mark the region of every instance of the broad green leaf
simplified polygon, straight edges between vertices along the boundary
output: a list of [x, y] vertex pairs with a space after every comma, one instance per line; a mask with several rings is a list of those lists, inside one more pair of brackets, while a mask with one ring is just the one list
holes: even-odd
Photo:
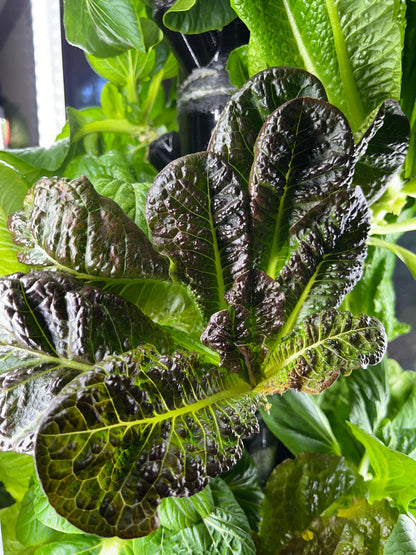
[[4, 485], [6, 489], [13, 497], [17, 502], [21, 501], [29, 487], [34, 471], [33, 459], [31, 456], [22, 454], [15, 453], [11, 451], [5, 451], [0, 453], [0, 473], [1, 481]]
[[369, 244], [376, 247], [384, 248], [389, 250], [397, 256], [407, 267], [412, 274], [412, 275], [416, 280], [416, 254], [409, 250], [401, 246], [386, 240], [375, 237], [371, 237], [369, 240]]
[[246, 450], [243, 455], [236, 465], [226, 473], [221, 475], [221, 479], [225, 481], [232, 492], [236, 500], [244, 511], [246, 515], [252, 530], [258, 531], [261, 518], [261, 505], [264, 495], [257, 476], [257, 468], [255, 463]]
[[23, 211], [14, 213], [9, 223], [14, 240], [20, 247], [18, 254], [18, 259], [30, 265], [56, 266], [81, 274], [88, 278], [92, 276], [108, 278], [145, 278], [168, 279], [168, 265], [166, 260], [156, 252], [145, 234], [128, 218], [114, 201], [97, 193], [88, 179], [83, 176], [74, 180], [51, 178], [44, 178], [38, 181], [26, 197]]
[[109, 81], [122, 87], [136, 87], [138, 78], [142, 79], [148, 77], [153, 69], [155, 62], [155, 50], [153, 49], [148, 53], [130, 49], [118, 56], [105, 58], [88, 55], [87, 58], [90, 64], [95, 71]]
[[90, 535], [77, 535], [65, 534], [58, 541], [39, 546], [34, 555], [99, 555], [103, 552], [103, 539]]
[[401, 103], [403, 110], [411, 122], [411, 132], [410, 145], [405, 165], [405, 177], [413, 180], [416, 176], [416, 165], [415, 146], [416, 136], [415, 132], [416, 128], [416, 96], [414, 84], [414, 78], [416, 67], [416, 52], [415, 48], [416, 42], [416, 6], [414, 2], [407, 2], [406, 9], [406, 17], [407, 23], [405, 33], [405, 40], [403, 54], [403, 72], [401, 94]]
[[69, 42], [98, 57], [109, 57], [117, 55], [126, 50], [133, 48], [144, 52], [161, 40], [161, 33], [154, 22], [140, 17], [145, 14], [143, 4], [138, 0], [88, 0], [66, 0], [64, 14], [66, 37]]
[[368, 114], [388, 98], [398, 99], [400, 94], [401, 70], [401, 55], [403, 43], [404, 5], [396, 0], [381, 3], [374, 0], [365, 4], [359, 0], [320, 0], [314, 3], [313, 10], [307, 0], [263, 0], [260, 5], [256, 0], [231, 0], [231, 5], [250, 30], [249, 57], [249, 69], [252, 74], [268, 67], [279, 66], [292, 66], [304, 68], [319, 78], [325, 87], [330, 101], [345, 113], [354, 132], [358, 131]]
[[69, 138], [58, 138], [49, 148], [45, 147], [34, 147], [22, 149], [16, 149], [9, 152], [0, 152], [0, 158], [25, 176], [35, 175], [34, 180], [38, 179], [41, 175], [45, 175], [45, 173], [54, 172], [62, 165], [69, 151], [70, 145]]
[[329, 198], [332, 193], [347, 188], [351, 180], [354, 163], [354, 140], [348, 123], [339, 110], [325, 102], [309, 98], [299, 98], [290, 101], [276, 109], [266, 120], [256, 141], [254, 149], [254, 160], [250, 177], [249, 190], [251, 198], [251, 208], [253, 244], [256, 266], [275, 278], [286, 260], [289, 226], [300, 220], [309, 210], [322, 201], [330, 202]]
[[56, 540], [61, 535], [57, 531], [44, 525], [38, 518], [34, 510], [34, 492], [32, 487], [27, 492], [22, 501], [16, 525], [16, 537], [21, 544], [30, 547]]
[[148, 193], [146, 208], [146, 216], [151, 229], [154, 243], [173, 261], [175, 275], [190, 285], [206, 316], [226, 307], [225, 295], [237, 277], [248, 270], [249, 254], [248, 227], [248, 202], [238, 176], [221, 158], [210, 153], [198, 153], [183, 157], [171, 163], [159, 173]]
[[375, 437], [365, 432], [357, 426], [349, 422], [348, 424], [354, 437], [364, 445], [372, 468], [374, 472], [374, 478], [367, 483], [369, 490], [369, 501], [379, 500], [385, 497], [391, 498], [394, 504], [399, 507], [402, 511], [407, 512], [410, 501], [416, 498], [416, 461], [408, 456], [388, 448], [379, 440]]
[[362, 314], [355, 316], [348, 312], [342, 313], [334, 309], [315, 314], [305, 319], [302, 324], [279, 342], [269, 353], [263, 366], [264, 378], [255, 389], [266, 394], [282, 393], [290, 388], [309, 393], [319, 393], [328, 387], [341, 375], [348, 375], [355, 369], [378, 363], [384, 354], [386, 346], [385, 332], [378, 320]]
[[226, 377], [215, 367], [200, 363], [195, 355], [178, 352], [171, 356], [159, 354], [149, 347], [134, 350], [119, 356], [110, 356], [94, 369], [73, 380], [57, 398], [40, 424], [36, 438], [35, 457], [39, 478], [52, 506], [73, 524], [87, 532], [107, 536], [117, 536], [126, 539], [146, 535], [158, 526], [157, 509], [161, 498], [169, 496], [186, 496], [199, 491], [207, 484], [208, 476], [216, 476], [234, 464], [242, 454], [242, 438], [251, 434], [258, 427], [254, 413], [258, 399], [246, 383], [233, 376]]
[[409, 122], [396, 101], [390, 100], [383, 103], [372, 123], [358, 144], [359, 157], [355, 169], [353, 184], [361, 187], [370, 205], [381, 197], [391, 180], [397, 173], [404, 163], [409, 145], [409, 137], [410, 133]]
[[332, 555], [336, 553], [366, 553], [379, 554], [384, 553], [383, 548], [396, 523], [398, 511], [389, 506], [387, 501], [374, 502], [371, 506], [366, 500], [354, 501], [350, 508], [340, 510], [337, 516], [323, 517], [318, 517], [313, 520], [307, 530], [290, 540], [280, 552], [281, 555], [314, 555], [318, 553], [322, 555]]
[[34, 431], [38, 420], [61, 389], [80, 373], [90, 370], [93, 364], [110, 354], [121, 353], [140, 344], [150, 343], [168, 351], [171, 340], [163, 330], [143, 314], [138, 308], [115, 295], [88, 286], [66, 274], [55, 272], [40, 272], [29, 274], [16, 274], [0, 279], [0, 444], [4, 450], [11, 449], [24, 452], [31, 451]]
[[295, 455], [305, 452], [311, 452], [341, 455], [340, 446], [331, 427], [331, 423], [313, 398], [309, 395], [288, 389], [282, 396], [278, 395], [268, 397], [268, 404], [266, 409], [261, 409], [262, 416], [267, 426], [284, 445]]
[[200, 492], [190, 497], [180, 498], [170, 497], [162, 500], [159, 511], [159, 517], [160, 525], [166, 529], [175, 532], [199, 523], [205, 517], [211, 513], [215, 507], [215, 502], [209, 485]]
[[244, 45], [231, 51], [227, 63], [226, 68], [228, 72], [231, 82], [235, 87], [239, 88], [243, 86], [249, 79], [248, 67], [248, 58], [247, 45]]
[[[145, 538], [134, 540], [134, 555], [168, 555], [172, 554], [185, 555], [191, 553], [195, 555], [214, 555], [231, 553], [242, 555], [255, 555], [256, 551], [251, 535], [250, 527], [242, 509], [236, 501], [232, 492], [224, 481], [220, 478], [211, 481], [208, 487], [213, 501], [212, 510], [192, 526], [185, 527], [176, 532], [162, 528]], [[178, 505], [185, 500], [181, 499], [177, 501]], [[196, 495], [189, 499], [192, 501]], [[173, 500], [169, 499], [168, 504]]]
[[362, 478], [351, 463], [340, 457], [333, 455], [327, 455], [307, 453], [300, 455], [293, 460], [287, 460], [275, 468], [266, 485], [263, 506], [263, 518], [260, 529], [261, 547], [261, 552], [265, 554], [278, 552], [295, 536], [307, 530], [314, 518], [324, 514], [335, 514], [339, 508], [350, 506], [353, 497], [360, 499], [365, 495], [366, 489]]
[[400, 553], [412, 553], [416, 552], [416, 520], [413, 516], [406, 514], [401, 514], [398, 518], [397, 522], [390, 536], [387, 540], [384, 549], [384, 555], [396, 555]]
[[248, 183], [250, 171], [253, 161], [254, 146], [258, 135], [267, 117], [277, 108], [286, 102], [298, 97], [308, 97], [326, 100], [326, 94], [321, 83], [312, 75], [299, 69], [284, 67], [277, 67], [268, 69], [249, 79], [241, 89], [234, 94], [225, 107], [212, 134], [208, 149], [222, 156], [241, 176], [243, 182]]
[[27, 186], [21, 176], [15, 171], [7, 165], [0, 162], [0, 275], [4, 275], [12, 273], [16, 271], [25, 271], [26, 267], [17, 261], [16, 253], [17, 249], [13, 242], [9, 231], [7, 227], [7, 221], [10, 213], [21, 208], [25, 196], [27, 192]]
[[395, 292], [391, 278], [392, 278], [396, 260], [394, 255], [391, 251], [370, 246], [368, 249], [368, 254], [364, 264], [364, 269], [362, 277], [351, 292], [347, 296], [344, 300], [342, 308], [348, 310], [353, 313], [357, 313], [362, 311], [377, 318], [382, 322], [389, 340], [393, 339], [399, 335], [405, 333], [410, 329], [408, 325], [398, 321], [396, 317]]
[[204, 0], [176, 0], [163, 16], [163, 23], [171, 30], [187, 34], [199, 34], [205, 32], [222, 28], [236, 18], [236, 14], [230, 6], [229, 0], [214, 0], [207, 2]]
[[4, 555], [33, 555], [36, 548], [25, 546], [20, 543], [16, 537], [16, 525], [20, 509], [20, 503], [16, 503], [6, 508], [0, 509], [0, 529], [1, 533], [0, 542], [0, 546]]

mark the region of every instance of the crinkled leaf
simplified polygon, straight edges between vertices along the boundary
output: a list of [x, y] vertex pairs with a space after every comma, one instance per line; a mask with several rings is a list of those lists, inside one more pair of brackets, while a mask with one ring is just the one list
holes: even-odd
[[398, 518], [397, 522], [390, 536], [387, 540], [384, 549], [384, 555], [396, 555], [400, 553], [411, 553], [416, 552], [416, 520], [412, 515], [401, 514]]
[[18, 257], [24, 263], [35, 265], [55, 265], [89, 276], [120, 278], [149, 278], [168, 279], [168, 265], [166, 260], [157, 253], [144, 233], [124, 213], [114, 201], [97, 193], [87, 178], [81, 177], [71, 181], [67, 179], [45, 178], [38, 181], [28, 194], [25, 200], [24, 211], [14, 213], [9, 219], [9, 226], [15, 241], [20, 247]]
[[60, 536], [59, 532], [45, 525], [38, 519], [36, 514], [34, 511], [34, 493], [33, 488], [30, 488], [23, 499], [21, 505], [16, 525], [16, 537], [20, 543], [29, 547], [55, 540]]
[[274, 469], [267, 483], [265, 490], [265, 498], [263, 502], [263, 517], [260, 529], [261, 549], [264, 554], [275, 553], [294, 537], [307, 529], [314, 518], [328, 511], [334, 513], [341, 507], [349, 505], [353, 497], [361, 498], [365, 495], [366, 489], [362, 478], [351, 463], [338, 456], [306, 453], [299, 455], [296, 459], [283, 462]]
[[216, 367], [204, 365], [192, 354], [161, 355], [149, 348], [141, 348], [118, 356], [108, 357], [99, 367], [75, 379], [55, 401], [39, 426], [36, 440], [35, 457], [39, 477], [53, 507], [73, 524], [90, 533], [127, 538], [145, 535], [158, 527], [157, 510], [161, 498], [169, 496], [186, 496], [199, 491], [207, 484], [208, 478], [228, 469], [241, 455], [241, 439], [256, 430], [257, 421], [254, 415], [257, 399], [245, 382], [225, 376]]
[[302, 218], [294, 224], [290, 230], [293, 249], [287, 262], [279, 273], [277, 280], [280, 284], [285, 298], [286, 317], [284, 326], [279, 335], [283, 335], [295, 325], [307, 316], [332, 307], [338, 307], [347, 293], [351, 291], [361, 276], [367, 251], [366, 244], [369, 228], [369, 213], [366, 201], [360, 189], [348, 189], [335, 193], [315, 206]]
[[[251, 530], [243, 511], [237, 502], [232, 492], [222, 479], [211, 480], [204, 493], [208, 490], [213, 507], [209, 512], [192, 525], [182, 528], [177, 531], [161, 528], [147, 537], [134, 540], [134, 555], [169, 555], [173, 553], [180, 555], [185, 555], [191, 553], [195, 555], [216, 555], [220, 553], [230, 553], [242, 555], [254, 555], [256, 551], [251, 536]], [[160, 513], [167, 506], [174, 502], [178, 512], [186, 499], [175, 500], [171, 498], [162, 502]], [[190, 503], [195, 497], [198, 505], [201, 494], [197, 494], [189, 499]]]
[[303, 452], [311, 452], [341, 455], [341, 451], [339, 443], [332, 430], [330, 421], [314, 399], [310, 395], [291, 390], [287, 390], [283, 395], [275, 395], [268, 398], [267, 410], [261, 408], [261, 414], [267, 426], [284, 444], [295, 456]]
[[249, 243], [248, 238], [248, 212], [247, 199], [238, 176], [221, 158], [209, 153], [199, 153], [186, 156], [171, 163], [158, 174], [147, 196], [146, 215], [152, 232], [154, 243], [174, 262], [176, 275], [189, 284], [207, 316], [226, 306], [225, 295], [237, 277], [248, 270]]
[[384, 354], [386, 347], [386, 339], [384, 330], [378, 320], [363, 314], [355, 316], [348, 312], [342, 313], [333, 309], [315, 314], [305, 319], [302, 324], [279, 342], [274, 349], [270, 351], [263, 367], [265, 379], [257, 386], [257, 390], [267, 394], [281, 393], [290, 388], [310, 393], [319, 393], [328, 387], [341, 375], [348, 375], [354, 369], [378, 363]]
[[404, 163], [409, 145], [409, 137], [410, 133], [409, 122], [396, 101], [388, 100], [381, 106], [374, 120], [362, 138], [358, 146], [359, 157], [355, 169], [354, 184], [361, 186], [369, 204], [373, 203], [383, 194], [392, 178], [398, 171]]
[[326, 93], [321, 83], [312, 75], [300, 69], [285, 67], [272, 67], [251, 78], [239, 91], [234, 94], [225, 107], [212, 134], [208, 149], [220, 155], [240, 174], [243, 181], [247, 183], [253, 161], [254, 146], [258, 135], [267, 117], [278, 107], [288, 101], [298, 97], [308, 97], [326, 100]]
[[141, 312], [138, 308], [115, 295], [88, 286], [66, 274], [54, 272], [41, 272], [30, 274], [16, 274], [0, 279], [0, 401], [1, 410], [0, 431], [2, 448], [26, 451], [32, 448], [33, 430], [42, 414], [62, 388], [81, 372], [89, 370], [94, 363], [113, 353], [120, 353], [141, 344], [149, 342], [163, 350], [169, 348], [171, 340], [164, 331]]
[[399, 512], [388, 505], [388, 501], [382, 501], [369, 505], [366, 500], [354, 501], [351, 508], [339, 510], [338, 516], [334, 516], [314, 519], [306, 531], [292, 539], [280, 552], [281, 555], [314, 555], [318, 553], [322, 555], [332, 555], [336, 553], [368, 553], [381, 554], [388, 538], [394, 527]]
[[303, 217], [309, 210], [320, 202], [327, 200], [331, 193], [347, 187], [351, 181], [354, 164], [354, 140], [347, 120], [335, 107], [323, 101], [307, 98], [298, 98], [290, 101], [275, 110], [267, 119], [256, 141], [254, 153], [254, 162], [251, 172], [249, 186], [252, 222], [253, 248], [256, 266], [274, 278], [286, 260], [289, 227]]
[[374, 472], [374, 478], [368, 482], [370, 502], [387, 497], [391, 498], [396, 505], [403, 511], [407, 513], [409, 502], [416, 498], [416, 461], [410, 457], [402, 453], [390, 449], [374, 436], [367, 433], [352, 423], [348, 423], [354, 437], [364, 445], [372, 468]]
[[263, 0], [260, 5], [257, 0], [231, 0], [231, 5], [250, 30], [250, 72], [255, 73], [267, 67], [278, 66], [290, 66], [303, 67], [318, 77], [325, 87], [330, 101], [344, 112], [351, 123], [354, 132], [358, 130], [368, 114], [388, 98], [399, 99], [401, 76], [401, 57], [403, 42], [404, 15], [405, 5], [394, 0], [381, 3], [376, 0], [364, 3], [359, 0], [320, 0], [314, 3], [312, 10], [308, 0]]
[[201, 337], [201, 341], [219, 353], [221, 358], [220, 364], [228, 370], [238, 372], [254, 385], [260, 373], [260, 368], [267, 351], [264, 344], [266, 339], [274, 338], [283, 322], [284, 310], [284, 297], [278, 283], [262, 272], [256, 270], [252, 270], [238, 277], [230, 291], [224, 296], [231, 307], [212, 315]]
[[229, 0], [213, 0], [208, 3], [204, 0], [176, 0], [173, 4], [165, 13], [163, 17], [164, 24], [171, 30], [187, 34], [199, 34], [207, 31], [219, 29], [229, 24], [232, 20], [236, 18], [236, 14], [230, 6]]

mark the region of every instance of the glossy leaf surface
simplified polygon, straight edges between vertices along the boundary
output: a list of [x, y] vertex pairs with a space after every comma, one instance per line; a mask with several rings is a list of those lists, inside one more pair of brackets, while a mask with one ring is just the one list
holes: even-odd
[[287, 249], [289, 226], [303, 217], [307, 211], [336, 191], [347, 187], [351, 181], [353, 169], [354, 141], [348, 122], [336, 108], [319, 100], [300, 98], [288, 102], [276, 110], [267, 119], [256, 141], [254, 153], [254, 163], [251, 171], [249, 188], [252, 221], [253, 247], [256, 266], [275, 278], [279, 269], [283, 264]]
[[18, 257], [22, 262], [33, 265], [57, 265], [87, 276], [119, 278], [149, 278], [168, 279], [168, 265], [166, 260], [157, 253], [144, 233], [124, 213], [114, 201], [97, 193], [87, 178], [81, 177], [71, 181], [67, 179], [44, 178], [38, 181], [26, 197], [24, 211], [15, 213], [10, 217], [9, 226], [15, 241], [20, 247]]
[[379, 109], [375, 118], [358, 145], [359, 156], [354, 173], [354, 185], [360, 185], [370, 205], [381, 197], [393, 176], [398, 172], [405, 160], [409, 144], [410, 128], [409, 123], [405, 115], [401, 110], [397, 101], [387, 100]]
[[57, 399], [40, 425], [36, 441], [35, 454], [39, 477], [53, 507], [72, 523], [86, 531], [105, 536], [135, 537], [147, 534], [158, 526], [156, 511], [161, 498], [169, 496], [183, 496], [198, 492], [207, 484], [208, 476], [215, 476], [233, 465], [241, 455], [241, 439], [256, 430], [257, 421], [254, 415], [256, 399], [244, 382], [228, 379], [215, 367], [202, 366], [194, 356], [177, 353], [172, 356], [161, 355], [148, 347], [105, 359], [103, 364], [73, 381]]
[[265, 378], [256, 389], [266, 394], [282, 393], [287, 389], [292, 388], [309, 393], [319, 393], [328, 387], [341, 375], [348, 375], [352, 370], [379, 362], [384, 354], [386, 346], [385, 332], [379, 321], [363, 314], [355, 316], [332, 309], [315, 314], [305, 319], [300, 326], [276, 345], [275, 349], [270, 351], [263, 368]]
[[258, 135], [266, 119], [273, 111], [286, 102], [298, 97], [309, 97], [323, 100], [327, 99], [325, 91], [321, 83], [312, 75], [302, 70], [288, 67], [274, 67], [261, 72], [250, 79], [234, 94], [225, 107], [212, 134], [208, 149], [222, 156], [240, 175], [244, 183], [248, 183], [250, 171], [253, 161], [254, 146]]
[[58, 393], [77, 375], [90, 369], [91, 365], [111, 354], [120, 353], [141, 344], [149, 342], [163, 350], [167, 349], [171, 340], [163, 330], [132, 305], [115, 295], [92, 288], [65, 274], [40, 272], [31, 274], [16, 274], [0, 279], [0, 402], [1, 410], [0, 431], [2, 448], [26, 451], [32, 448], [33, 432], [40, 417]]
[[276, 467], [268, 481], [265, 490], [265, 498], [263, 504], [263, 518], [260, 531], [262, 553], [274, 553], [285, 546], [290, 539], [308, 528], [312, 520], [333, 505], [342, 506], [350, 503], [353, 496], [360, 498], [365, 495], [365, 486], [362, 478], [351, 464], [344, 459], [334, 455], [323, 455], [307, 453], [298, 456], [295, 460], [287, 460]]
[[203, 0], [176, 0], [163, 16], [163, 22], [169, 29], [186, 34], [199, 34], [205, 32], [222, 28], [236, 18], [236, 14], [230, 6], [229, 0], [217, 0], [207, 3]]
[[237, 277], [248, 270], [249, 256], [248, 221], [248, 212], [247, 199], [238, 176], [221, 158], [209, 153], [199, 153], [186, 156], [173, 162], [158, 174], [147, 196], [146, 214], [155, 244], [174, 262], [174, 271], [176, 275], [189, 284], [207, 316], [226, 306], [225, 295]]

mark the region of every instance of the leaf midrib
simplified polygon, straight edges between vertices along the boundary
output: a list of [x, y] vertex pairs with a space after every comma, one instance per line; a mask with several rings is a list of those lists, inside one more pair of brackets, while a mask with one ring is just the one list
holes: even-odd
[[[67, 436], [88, 434], [89, 435], [116, 428], [124, 427], [127, 429], [136, 426], [144, 425], [153, 427], [158, 424], [167, 420], [173, 421], [177, 418], [190, 413], [197, 413], [205, 408], [219, 403], [222, 401], [242, 395], [250, 393], [257, 395], [253, 390], [250, 384], [240, 379], [235, 383], [226, 389], [198, 401], [173, 410], [168, 411], [148, 418], [129, 421], [120, 421], [117, 423], [97, 428], [60, 433], [59, 436]], [[53, 436], [57, 434], [49, 434], [41, 433], [42, 436], [51, 435]]]

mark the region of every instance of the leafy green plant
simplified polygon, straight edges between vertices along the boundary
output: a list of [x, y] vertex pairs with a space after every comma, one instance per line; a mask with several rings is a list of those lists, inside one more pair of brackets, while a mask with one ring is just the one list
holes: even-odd
[[[107, 79], [100, 108], [68, 111], [68, 123], [51, 148], [1, 152], [0, 179], [4, 184], [1, 222], [4, 277], [0, 278], [0, 443], [5, 459], [4, 485], [17, 502], [0, 511], [5, 552], [64, 553], [270, 553], [279, 545], [279, 553], [332, 553], [333, 545], [374, 553], [393, 548], [400, 541], [412, 543], [414, 485], [401, 477], [414, 472], [413, 381], [383, 358], [387, 341], [407, 329], [395, 319], [391, 280], [393, 251], [412, 267], [412, 254], [395, 244], [396, 234], [413, 227], [412, 206], [404, 204], [412, 189], [413, 165], [406, 153], [413, 138], [412, 95], [404, 85], [400, 96], [402, 47], [412, 43], [411, 25], [405, 26], [403, 3], [383, 12], [374, 5], [368, 19], [378, 24], [371, 42], [361, 42], [367, 30], [360, 2], [318, 3], [321, 24], [283, 3], [274, 11], [264, 2], [263, 17], [251, 1], [217, 0], [218, 10], [208, 10], [202, 0], [171, 2], [162, 21], [174, 31], [198, 33], [220, 28], [238, 15], [250, 29], [250, 42], [230, 55], [229, 76], [240, 86], [222, 111], [206, 150], [171, 161], [158, 175], [146, 159], [146, 147], [157, 135], [175, 128], [175, 95], [160, 85], [178, 69], [146, 2], [124, 0], [113, 6], [99, 0], [65, 2], [67, 38], [84, 49], [93, 68]], [[256, 410], [296, 457], [276, 467], [262, 494], [253, 462], [244, 450], [243, 440], [258, 429]], [[275, 40], [268, 31], [275, 16], [280, 20]], [[22, 467], [25, 479], [13, 482]], [[380, 59], [380, 44], [390, 47]], [[282, 37], [290, 46], [283, 56]], [[326, 36], [328, 50], [318, 47]], [[409, 56], [403, 74], [413, 66]]]

